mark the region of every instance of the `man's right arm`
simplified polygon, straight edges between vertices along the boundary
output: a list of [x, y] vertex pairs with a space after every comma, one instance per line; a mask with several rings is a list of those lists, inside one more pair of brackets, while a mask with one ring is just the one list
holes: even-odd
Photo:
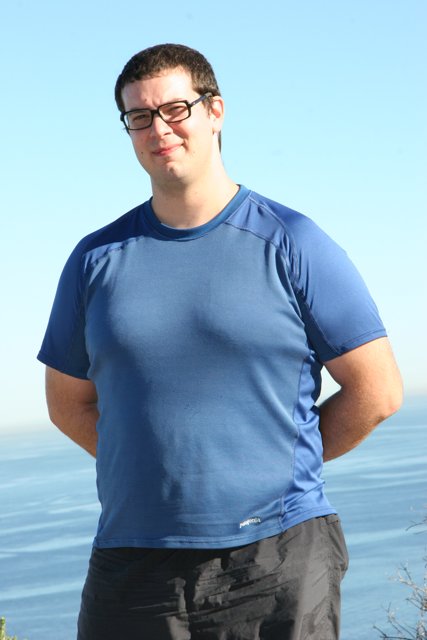
[[62, 432], [96, 458], [97, 435], [96, 426], [99, 415], [97, 407], [97, 395], [95, 386], [90, 380], [84, 380], [70, 376], [50, 367], [46, 367], [46, 397], [50, 419]]

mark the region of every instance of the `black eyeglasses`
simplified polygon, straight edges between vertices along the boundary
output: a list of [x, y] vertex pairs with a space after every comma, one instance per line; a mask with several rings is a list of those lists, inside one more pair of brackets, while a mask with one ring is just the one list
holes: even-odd
[[120, 119], [124, 124], [127, 130], [139, 130], [148, 128], [152, 125], [153, 119], [156, 114], [166, 123], [177, 123], [189, 118], [191, 115], [191, 109], [197, 104], [202, 102], [213, 95], [212, 93], [206, 93], [190, 103], [186, 100], [172, 102], [161, 105], [156, 109], [134, 109], [120, 114]]

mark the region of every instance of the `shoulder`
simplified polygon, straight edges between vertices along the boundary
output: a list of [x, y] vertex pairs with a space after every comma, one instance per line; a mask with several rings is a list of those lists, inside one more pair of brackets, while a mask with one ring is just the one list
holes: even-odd
[[92, 265], [110, 251], [120, 247], [126, 242], [142, 233], [143, 216], [141, 214], [141, 210], [144, 205], [139, 205], [108, 224], [88, 234], [79, 241], [71, 253], [66, 263], [65, 270], [80, 271], [84, 271], [87, 267]]
[[250, 232], [275, 246], [279, 252], [285, 256], [292, 271], [300, 274], [302, 262], [309, 261], [324, 260], [326, 254], [331, 261], [345, 259], [346, 254], [342, 248], [308, 216], [253, 191], [249, 191], [246, 199], [229, 219], [228, 223], [240, 229]]
[[311, 218], [302, 213], [250, 190], [246, 199], [242, 205], [230, 218], [228, 222], [262, 237], [266, 240], [271, 242], [279, 248], [290, 242], [297, 248], [306, 243], [312, 241], [316, 242], [319, 238], [329, 238]]
[[73, 251], [81, 257], [89, 252], [95, 256], [101, 255], [103, 251], [120, 244], [141, 233], [141, 217], [140, 213], [143, 205], [139, 205], [108, 224], [97, 230], [90, 233], [81, 239]]
[[88, 234], [80, 240], [72, 251], [65, 263], [59, 282], [59, 290], [71, 292], [82, 292], [87, 275], [93, 266], [98, 263], [100, 259], [111, 251], [119, 248], [136, 236], [142, 234], [143, 216], [139, 214], [144, 205], [139, 205], [105, 226]]

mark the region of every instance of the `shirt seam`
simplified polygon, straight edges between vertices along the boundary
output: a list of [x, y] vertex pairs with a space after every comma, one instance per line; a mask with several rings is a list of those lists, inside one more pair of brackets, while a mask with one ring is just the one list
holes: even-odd
[[[237, 224], [230, 219], [224, 222], [242, 231], [245, 231], [261, 239], [275, 247], [280, 254], [284, 257], [289, 273], [290, 283], [294, 291], [296, 299], [299, 305], [303, 304], [311, 320], [322, 337], [324, 342], [334, 354], [339, 355], [341, 351], [332, 345], [317, 322], [307, 302], [302, 289], [298, 286], [297, 282], [300, 272], [292, 268], [292, 263], [297, 264], [295, 245], [294, 239], [290, 231], [280, 218], [278, 218], [270, 208], [262, 203], [258, 203], [249, 196], [249, 198], [254, 204], [267, 211], [281, 226], [289, 239], [292, 256], [292, 261], [279, 245], [271, 239], [254, 230]], [[356, 337], [347, 342], [359, 339]], [[345, 343], [341, 348], [345, 347]]]
[[[228, 219], [223, 223], [233, 227], [241, 231], [247, 232], [269, 244], [275, 247], [276, 249], [285, 260], [291, 285], [293, 289], [299, 306], [303, 305], [309, 317], [325, 344], [333, 355], [332, 358], [327, 357], [325, 353], [320, 354], [315, 348], [314, 350], [318, 355], [322, 362], [346, 353], [346, 347], [354, 342], [358, 342], [364, 338], [373, 335], [385, 335], [384, 329], [380, 329], [372, 330], [351, 338], [338, 347], [333, 345], [327, 337], [313, 314], [302, 289], [297, 282], [300, 274], [297, 268], [293, 268], [292, 264], [297, 265], [298, 261], [296, 258], [295, 241], [292, 234], [285, 223], [266, 204], [258, 202], [249, 194], [248, 199], [259, 208], [265, 211], [278, 222], [289, 240], [290, 245], [291, 257], [289, 258], [278, 243], [260, 232], [234, 222], [233, 218], [236, 212]], [[306, 321], [303, 325], [307, 326]]]

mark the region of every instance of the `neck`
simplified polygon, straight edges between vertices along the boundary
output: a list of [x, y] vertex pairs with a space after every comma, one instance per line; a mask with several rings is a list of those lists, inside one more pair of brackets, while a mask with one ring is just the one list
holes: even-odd
[[191, 228], [203, 225], [216, 216], [228, 203], [238, 191], [238, 186], [223, 171], [223, 175], [217, 176], [215, 180], [211, 179], [200, 182], [196, 185], [177, 184], [172, 188], [170, 184], [164, 187], [152, 184], [153, 190], [152, 206], [157, 218], [163, 223], [174, 228]]

